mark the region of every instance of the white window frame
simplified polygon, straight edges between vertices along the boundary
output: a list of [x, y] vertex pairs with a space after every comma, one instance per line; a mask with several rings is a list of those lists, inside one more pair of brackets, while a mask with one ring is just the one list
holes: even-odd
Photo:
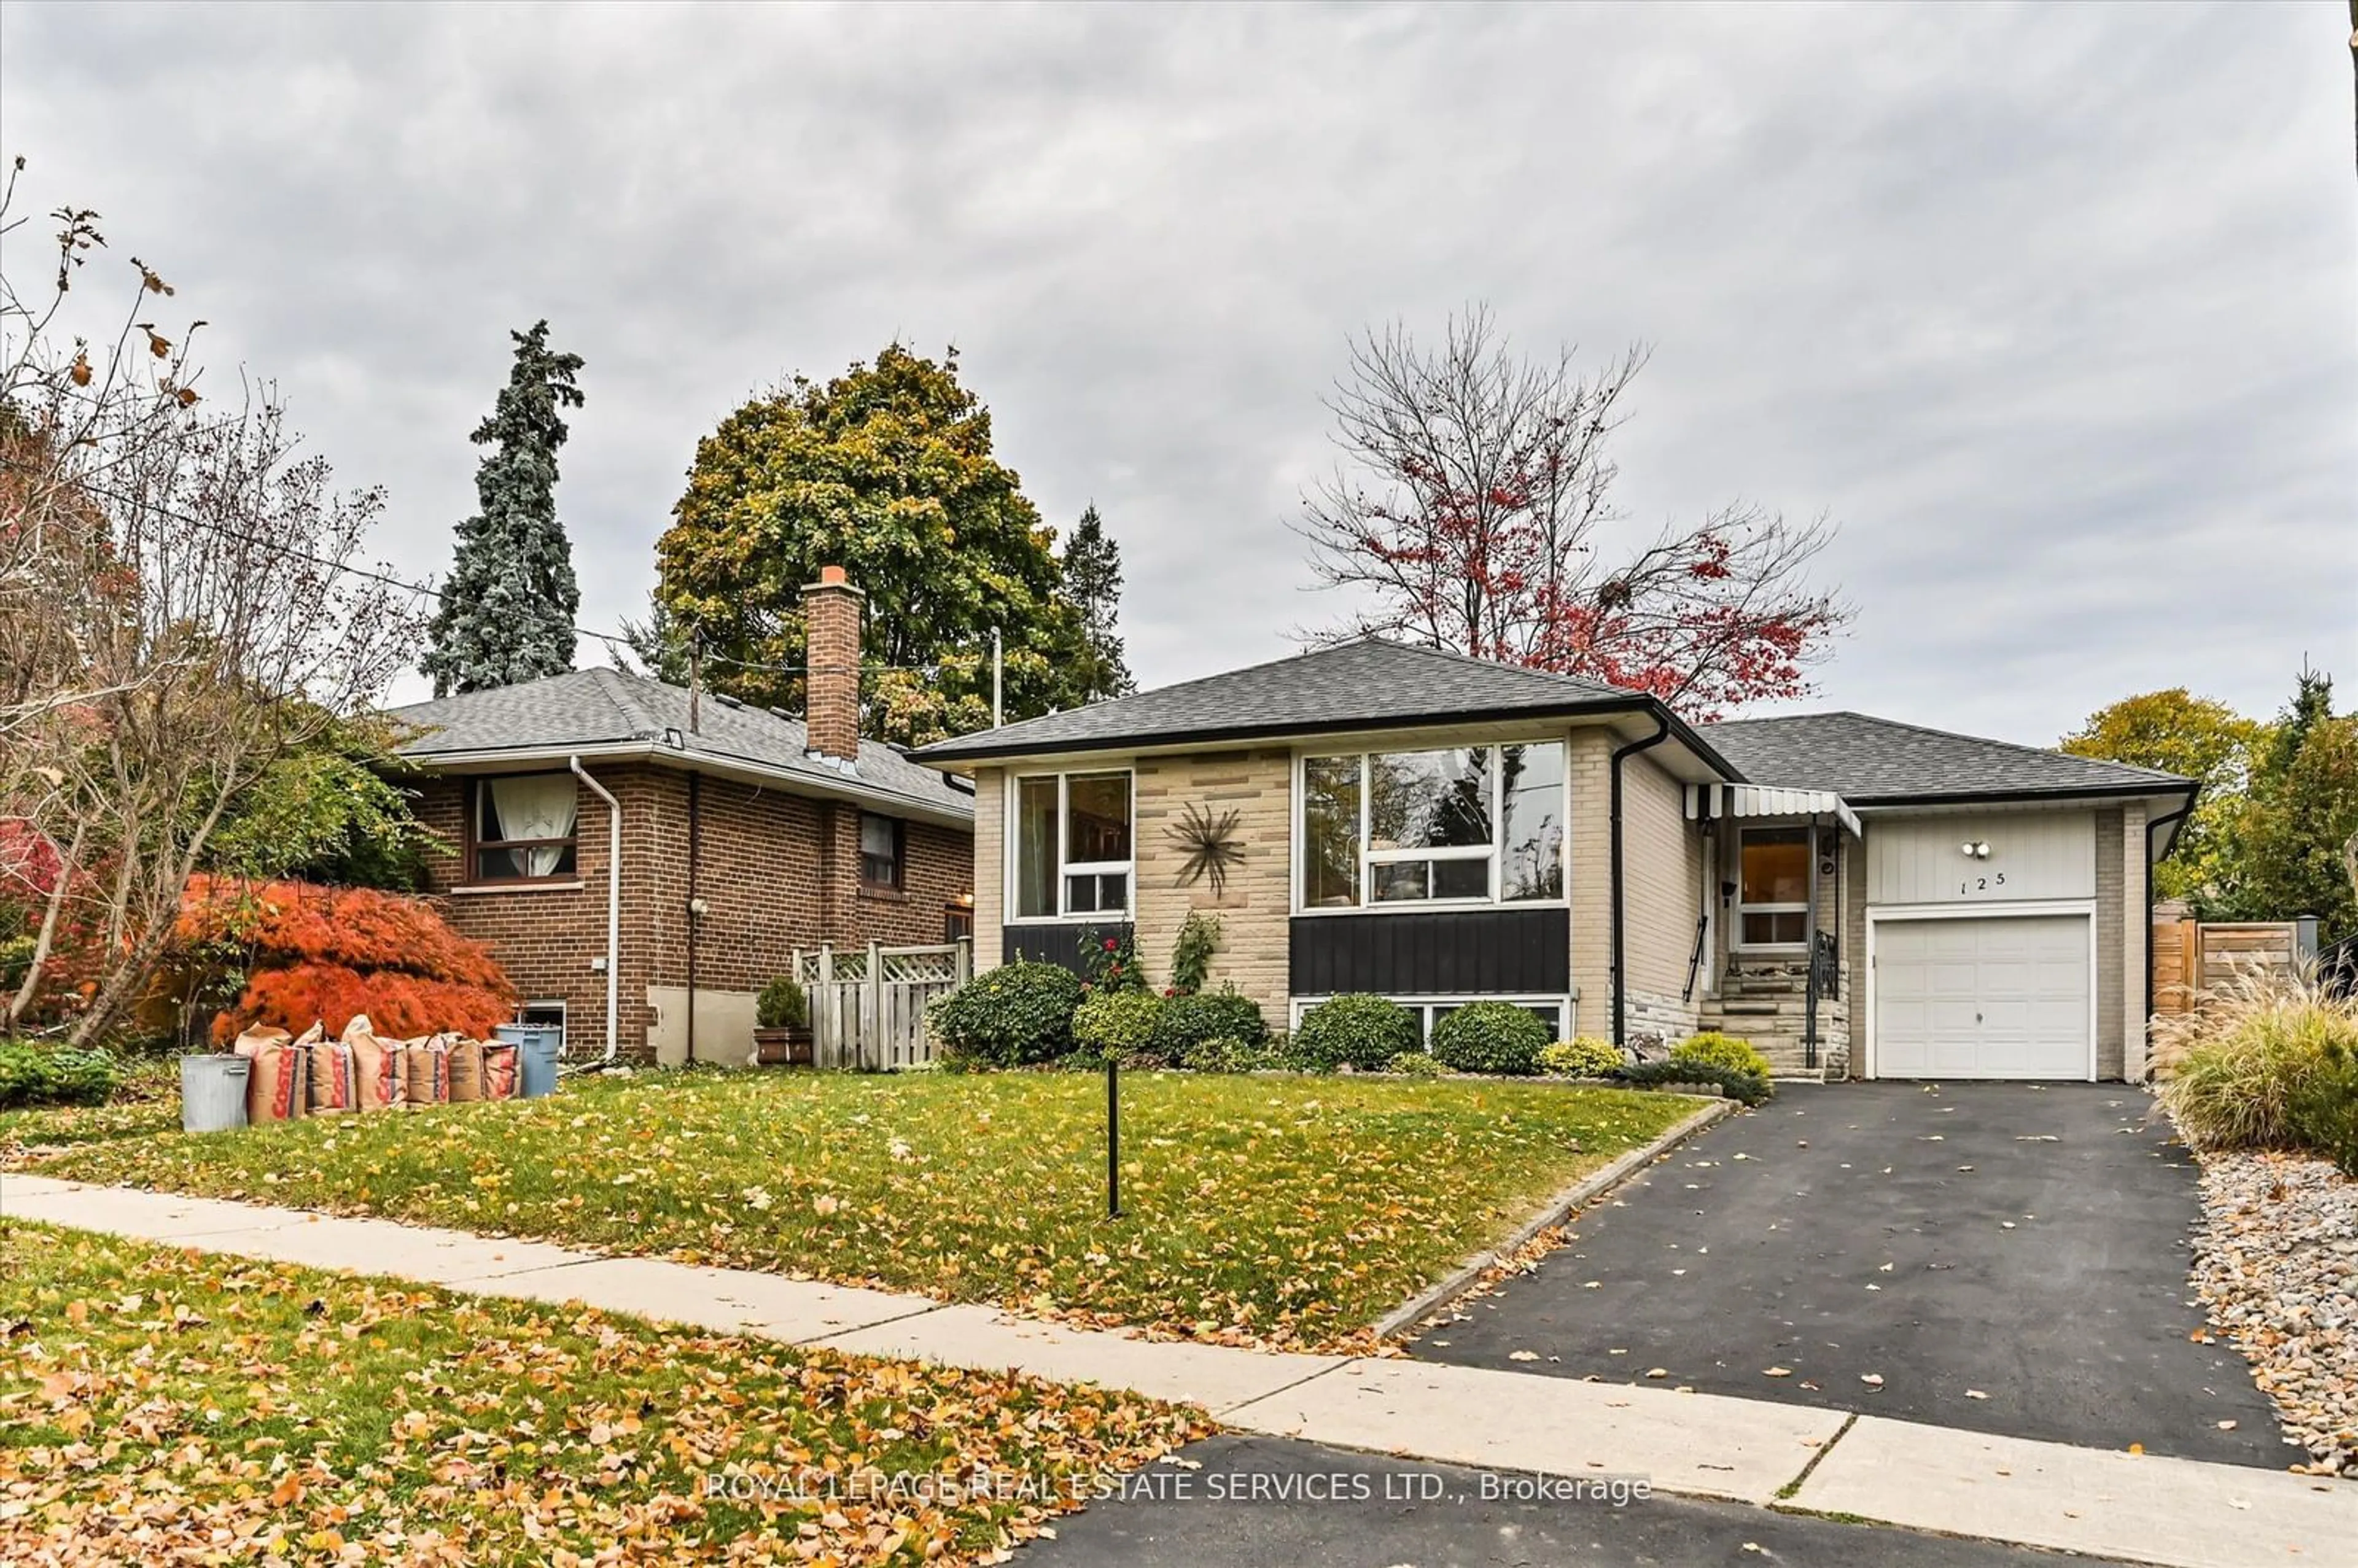
[[[1482, 739], [1429, 746], [1366, 744], [1328, 749], [1310, 746], [1297, 750], [1293, 760], [1289, 904], [1293, 915], [1326, 916], [1496, 908], [1565, 908], [1569, 905], [1572, 774], [1570, 746], [1563, 735], [1544, 735], [1504, 740]], [[1493, 836], [1489, 845], [1377, 850], [1368, 848], [1370, 827], [1370, 759], [1375, 754], [1482, 749], [1487, 752]], [[1565, 894], [1562, 897], [1508, 900], [1502, 897], [1503, 835], [1506, 829], [1502, 772], [1506, 746], [1556, 745], [1563, 762], [1561, 790], [1559, 861]], [[1306, 904], [1303, 896], [1303, 847], [1306, 840], [1306, 770], [1309, 761], [1354, 757], [1359, 762], [1357, 853], [1359, 861], [1357, 904], [1339, 908]], [[1485, 858], [1490, 862], [1485, 896], [1376, 902], [1373, 896], [1375, 865]]]
[[1800, 914], [1806, 916], [1810, 906], [1805, 896], [1801, 902], [1747, 903], [1743, 897], [1743, 850], [1745, 838], [1754, 833], [1801, 831], [1808, 853], [1813, 861], [1818, 848], [1810, 824], [1803, 822], [1758, 822], [1740, 825], [1736, 838], [1734, 879], [1736, 888], [1733, 925], [1730, 935], [1733, 951], [1758, 953], [1800, 953], [1807, 949], [1807, 939], [1794, 942], [1755, 943], [1745, 940], [1746, 916], [1749, 914]]
[[[1429, 1053], [1436, 1007], [1455, 1010], [1477, 1002], [1500, 1001], [1525, 1008], [1552, 1007], [1558, 1011], [1557, 1041], [1573, 1039], [1577, 1032], [1574, 996], [1564, 994], [1432, 993], [1406, 995], [1379, 993], [1387, 1000], [1417, 1015], [1420, 1026], [1420, 1048]], [[1331, 997], [1316, 996], [1290, 999], [1290, 1029], [1298, 1030], [1305, 1012]]]
[[[1127, 765], [1036, 771], [1011, 775], [1005, 793], [1003, 892], [1006, 925], [1086, 924], [1133, 920], [1137, 900], [1136, 854], [1138, 831], [1135, 769]], [[1126, 860], [1076, 862], [1069, 860], [1069, 781], [1076, 777], [1105, 777], [1119, 773], [1125, 779], [1133, 856]], [[1017, 914], [1020, 877], [1022, 783], [1049, 777], [1057, 780], [1056, 823], [1058, 862], [1055, 881], [1056, 914], [1043, 915]], [[1099, 876], [1121, 872], [1125, 878], [1125, 901], [1121, 910], [1069, 911], [1069, 877], [1086, 875]]]

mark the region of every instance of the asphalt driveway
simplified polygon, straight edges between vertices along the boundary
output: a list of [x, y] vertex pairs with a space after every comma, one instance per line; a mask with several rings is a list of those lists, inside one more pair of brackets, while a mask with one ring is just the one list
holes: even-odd
[[2191, 1156], [2147, 1119], [2147, 1097], [2124, 1086], [1876, 1084], [1790, 1087], [1760, 1111], [1725, 1120], [1580, 1217], [1572, 1242], [1489, 1297], [1460, 1304], [1461, 1320], [1432, 1327], [1412, 1349], [1420, 1357], [1556, 1376], [1667, 1386], [1847, 1410], [1977, 1431], [2274, 1468], [2297, 1461], [2239, 1355], [2210, 1342], [2188, 1281], [2186, 1235], [2199, 1206]]
[[1754, 1568], [1781, 1563], [1799, 1568], [2023, 1568], [2084, 1561], [1991, 1543], [1776, 1513], [1736, 1504], [1659, 1497], [1617, 1502], [1552, 1498], [1546, 1479], [1392, 1459], [1280, 1439], [1220, 1436], [1187, 1447], [1181, 1465], [1153, 1465], [1130, 1478], [1131, 1494], [1096, 1501], [1015, 1555], [1022, 1568], [1066, 1563], [1097, 1568], [1549, 1568], [1589, 1563], [1597, 1568]]

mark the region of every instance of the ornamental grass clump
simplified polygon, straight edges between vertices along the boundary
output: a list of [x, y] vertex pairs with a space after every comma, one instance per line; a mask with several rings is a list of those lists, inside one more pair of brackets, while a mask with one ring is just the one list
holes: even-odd
[[2272, 969], [2246, 968], [2190, 1013], [2157, 1018], [2153, 1027], [2158, 1097], [2190, 1145], [2199, 1150], [2306, 1149], [2341, 1158], [2347, 1168], [2358, 1169], [2358, 999], [2328, 995], [2312, 968]]

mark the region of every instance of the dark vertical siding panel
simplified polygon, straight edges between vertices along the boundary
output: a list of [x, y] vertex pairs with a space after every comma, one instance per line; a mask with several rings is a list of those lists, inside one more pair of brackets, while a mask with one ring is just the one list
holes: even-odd
[[1294, 995], [1317, 996], [1349, 991], [1378, 991], [1394, 994], [1558, 994], [1570, 989], [1568, 912], [1563, 909], [1510, 909], [1295, 917], [1291, 923], [1289, 972]]
[[1101, 941], [1107, 937], [1126, 937], [1133, 933], [1130, 922], [1101, 924], [1010, 925], [1001, 926], [1002, 953], [1007, 959], [1055, 964], [1085, 976], [1087, 970], [1082, 942], [1085, 935]]

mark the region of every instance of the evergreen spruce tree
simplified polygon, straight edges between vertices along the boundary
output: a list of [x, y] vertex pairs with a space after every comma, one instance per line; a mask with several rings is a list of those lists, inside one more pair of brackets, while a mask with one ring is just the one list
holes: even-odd
[[1065, 594], [1080, 611], [1087, 650], [1084, 702], [1130, 695], [1136, 690], [1134, 678], [1127, 668], [1122, 640], [1116, 629], [1122, 577], [1119, 543], [1106, 533], [1095, 503], [1088, 504], [1066, 545], [1062, 558]]
[[527, 332], [511, 334], [517, 345], [511, 376], [490, 416], [471, 433], [473, 443], [492, 449], [478, 468], [479, 513], [460, 524], [454, 562], [429, 631], [430, 649], [419, 662], [438, 697], [516, 684], [571, 669], [579, 593], [566, 535], [557, 514], [553, 492], [558, 471], [557, 454], [569, 433], [559, 411], [584, 404], [574, 379], [584, 364], [579, 355], [550, 351], [545, 319]]

